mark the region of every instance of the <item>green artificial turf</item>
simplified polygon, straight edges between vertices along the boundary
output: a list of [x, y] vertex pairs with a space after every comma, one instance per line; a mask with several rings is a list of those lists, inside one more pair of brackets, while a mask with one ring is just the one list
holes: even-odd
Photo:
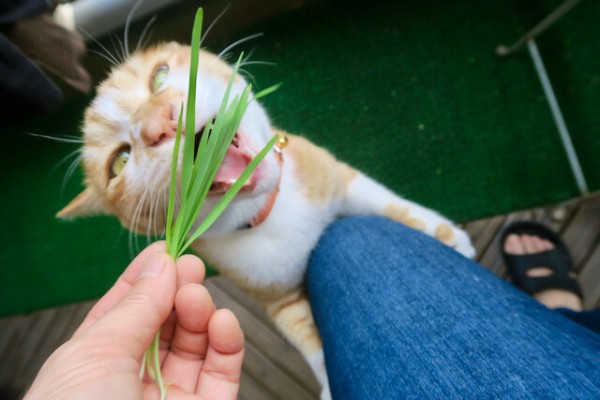
[[[561, 2], [557, 0], [524, 2], [520, 0], [458, 1], [429, 0], [416, 2], [382, 1], [359, 5], [349, 2], [318, 2], [267, 21], [245, 33], [264, 32], [264, 36], [243, 49], [257, 48], [252, 59], [274, 62], [277, 66], [248, 66], [258, 89], [283, 81], [283, 87], [263, 101], [275, 125], [291, 132], [303, 134], [396, 191], [461, 221], [558, 202], [579, 196], [533, 66], [526, 50], [504, 60], [494, 55], [496, 45], [511, 43]], [[53, 116], [1, 131], [0, 167], [3, 172], [0, 245], [3, 262], [0, 271], [0, 316], [97, 297], [109, 287], [137, 251], [146, 245], [145, 237], [129, 243], [129, 235], [113, 217], [93, 217], [71, 222], [57, 221], [53, 215], [81, 190], [81, 174], [78, 170], [62, 189], [62, 181], [69, 163], [58, 163], [78, 145], [53, 142], [23, 134], [29, 132], [54, 136], [78, 134], [86, 98], [71, 101]], [[595, 132], [600, 122], [600, 42], [594, 39], [600, 12], [599, 2], [584, 2], [537, 41], [592, 190], [600, 190], [600, 136]], [[221, 50], [215, 42], [212, 50]]]

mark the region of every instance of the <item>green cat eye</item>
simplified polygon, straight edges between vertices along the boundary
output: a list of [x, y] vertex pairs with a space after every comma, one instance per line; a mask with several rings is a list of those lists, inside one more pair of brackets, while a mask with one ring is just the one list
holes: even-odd
[[118, 150], [115, 153], [110, 164], [109, 173], [110, 180], [111, 179], [117, 176], [122, 172], [130, 157], [130, 148], [128, 145], [122, 147]]
[[168, 75], [169, 69], [168, 65], [165, 64], [158, 67], [155, 71], [151, 80], [151, 84], [150, 86], [152, 93], [158, 92], [164, 84], [166, 80]]

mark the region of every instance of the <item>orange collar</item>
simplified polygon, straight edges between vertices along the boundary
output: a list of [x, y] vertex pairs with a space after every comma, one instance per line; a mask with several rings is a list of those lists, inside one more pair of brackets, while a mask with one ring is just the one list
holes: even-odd
[[283, 174], [282, 166], [283, 160], [281, 149], [287, 144], [287, 139], [286, 137], [284, 145], [281, 141], [275, 144], [275, 153], [278, 164], [280, 168], [280, 174], [278, 180], [277, 185], [274, 190], [269, 193], [264, 205], [262, 209], [252, 218], [250, 222], [247, 226], [247, 228], [253, 228], [258, 226], [263, 223], [270, 214], [272, 210], [279, 193], [282, 174]]

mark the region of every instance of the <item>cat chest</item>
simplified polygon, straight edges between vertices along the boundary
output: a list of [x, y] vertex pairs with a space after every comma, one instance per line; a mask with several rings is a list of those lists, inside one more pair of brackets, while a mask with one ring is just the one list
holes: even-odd
[[199, 240], [194, 246], [201, 256], [216, 267], [224, 274], [233, 278], [244, 286], [253, 289], [272, 287], [278, 287], [286, 290], [298, 287], [303, 281], [309, 256], [327, 225], [331, 222], [333, 216], [328, 212], [315, 212], [307, 213], [296, 210], [295, 215], [288, 215], [288, 218], [270, 218], [260, 226], [231, 234], [224, 237]]

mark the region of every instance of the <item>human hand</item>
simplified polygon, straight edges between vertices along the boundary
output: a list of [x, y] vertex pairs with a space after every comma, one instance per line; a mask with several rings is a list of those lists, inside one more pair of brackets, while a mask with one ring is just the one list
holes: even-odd
[[235, 399], [238, 393], [244, 346], [243, 333], [235, 317], [229, 310], [217, 310], [206, 288], [200, 285], [204, 277], [204, 266], [196, 256], [186, 255], [175, 261], [165, 252], [165, 242], [156, 242], [138, 255], [113, 286], [91, 310], [72, 338], [56, 350], [48, 359], [40, 371], [25, 399], [159, 399], [159, 393], [156, 384], [148, 379], [140, 380], [141, 361], [156, 332], [161, 328], [160, 354], [163, 378], [167, 385], [167, 399], [207, 399], [216, 400]]

